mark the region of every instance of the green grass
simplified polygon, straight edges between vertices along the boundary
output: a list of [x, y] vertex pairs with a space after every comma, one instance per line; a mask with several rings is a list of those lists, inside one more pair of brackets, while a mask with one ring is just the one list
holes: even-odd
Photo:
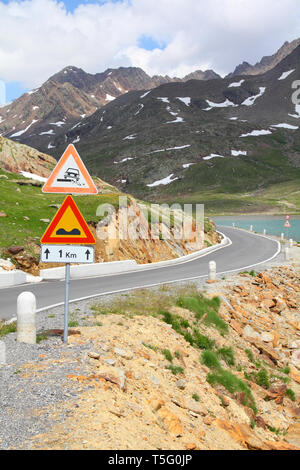
[[148, 348], [156, 352], [157, 352], [159, 348], [150, 344], [143, 342], [142, 343], [143, 345]]
[[216, 350], [219, 357], [223, 359], [226, 363], [226, 364], [230, 366], [234, 366], [235, 362], [234, 355], [234, 353], [231, 347], [226, 348], [226, 347]]
[[72, 320], [73, 321], [69, 321], [68, 326], [71, 327], [75, 327], [79, 326], [79, 325], [78, 321]]
[[177, 305], [180, 307], [185, 308], [195, 313], [196, 319], [200, 320], [206, 313], [203, 323], [209, 326], [213, 326], [219, 330], [220, 332], [225, 333], [228, 331], [228, 327], [227, 323], [222, 320], [218, 315], [218, 311], [220, 306], [220, 300], [217, 296], [211, 299], [206, 298], [202, 295], [198, 295], [186, 297], [180, 297], [177, 302]]
[[211, 351], [204, 351], [202, 354], [200, 359], [202, 363], [206, 365], [206, 366], [213, 371], [207, 375], [207, 380], [209, 384], [213, 386], [218, 384], [224, 386], [230, 393], [235, 394], [238, 392], [244, 394], [243, 404], [253, 409], [253, 410], [256, 415], [257, 411], [255, 402], [250, 389], [247, 384], [237, 377], [230, 371], [223, 369], [218, 359], [217, 354]]
[[257, 384], [266, 389], [270, 388], [270, 384], [267, 371], [265, 369], [261, 369], [255, 374], [256, 382]]
[[287, 375], [290, 373], [290, 367], [288, 366], [286, 366], [282, 368], [281, 367], [280, 372], [281, 372]]
[[[101, 301], [91, 306], [93, 316], [109, 314], [121, 314], [130, 317], [138, 315], [151, 315], [156, 317], [160, 317], [159, 311], [165, 311], [174, 305], [180, 296], [193, 295], [198, 291], [195, 283], [188, 283], [183, 286], [177, 287], [178, 286], [164, 285], [157, 290], [149, 289], [138, 289], [130, 293], [118, 295], [108, 302]], [[180, 327], [184, 327], [185, 321], [181, 316], [179, 319], [182, 323]]]
[[[28, 179], [22, 177], [21, 175], [10, 173], [0, 169], [0, 174], [5, 174], [9, 179], [1, 179], [0, 190], [1, 211], [6, 213], [7, 217], [1, 218], [0, 229], [0, 254], [6, 248], [13, 245], [20, 245], [25, 247], [27, 252], [36, 257], [33, 248], [34, 245], [39, 246], [39, 242], [48, 225], [39, 219], [52, 219], [57, 212], [57, 208], [49, 206], [55, 204], [61, 204], [65, 198], [63, 195], [43, 194], [40, 187], [30, 186], [20, 186], [14, 181], [19, 180], [24, 180], [28, 182]], [[101, 219], [96, 213], [98, 205], [102, 203], [108, 203], [116, 208], [118, 205], [118, 193], [93, 196], [88, 196], [82, 197], [74, 196], [75, 201], [83, 215], [85, 220], [97, 222]], [[29, 217], [29, 220], [24, 220], [24, 216]], [[20, 192], [16, 191], [20, 188]]]
[[198, 402], [200, 399], [199, 395], [196, 393], [195, 392], [192, 396], [193, 399]]
[[249, 359], [253, 364], [254, 362], [254, 356], [251, 350], [247, 349], [245, 349], [245, 353], [246, 353]]
[[208, 350], [206, 351], [204, 351], [201, 356], [201, 362], [207, 367], [213, 370], [221, 371], [222, 369], [221, 365], [219, 361], [216, 353]]
[[44, 333], [43, 332], [41, 333], [36, 335], [36, 343], [39, 344], [40, 342], [48, 339], [48, 336]]
[[162, 353], [169, 362], [172, 362], [173, 361], [173, 357], [171, 353], [168, 349], [164, 349], [161, 351]]
[[17, 331], [17, 326], [16, 322], [11, 322], [13, 323], [5, 324], [1, 324], [0, 322], [0, 337], [4, 336], [10, 333], [13, 333]]
[[286, 392], [286, 396], [292, 400], [292, 401], [296, 401], [296, 399], [295, 392], [291, 389], [287, 388]]
[[244, 397], [243, 404], [253, 409], [253, 410], [256, 415], [257, 411], [254, 399], [252, 395], [251, 391], [247, 384], [237, 377], [230, 371], [222, 369], [211, 373], [207, 375], [207, 380], [209, 384], [213, 386], [217, 384], [223, 385], [230, 393], [234, 394], [238, 392], [243, 393]]
[[183, 374], [184, 373], [184, 369], [180, 366], [170, 365], [166, 368], [172, 371], [171, 372], [175, 375], [179, 374]]

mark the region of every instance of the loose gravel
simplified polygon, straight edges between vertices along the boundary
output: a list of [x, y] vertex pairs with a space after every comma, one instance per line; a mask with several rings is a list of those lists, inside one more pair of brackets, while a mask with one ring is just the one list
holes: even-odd
[[[83, 375], [88, 373], [88, 352], [93, 350], [93, 343], [81, 344], [64, 344], [61, 337], [51, 336], [37, 344], [31, 345], [16, 342], [16, 333], [10, 333], [0, 339], [5, 342], [6, 350], [7, 364], [0, 367], [0, 449], [22, 448], [27, 439], [48, 429], [54, 422], [49, 420], [50, 414], [57, 409], [62, 401], [68, 400], [70, 404], [69, 409], [76, 406], [76, 400], [79, 395], [78, 386], [66, 376], [70, 374]], [[86, 326], [94, 324], [90, 307], [99, 300], [108, 302], [118, 294], [112, 294], [70, 304], [70, 321], [74, 330], [77, 326]], [[64, 318], [64, 306], [37, 313], [37, 333], [54, 328], [63, 328]], [[235, 275], [219, 276], [219, 281], [215, 284], [207, 284], [205, 277], [194, 281], [198, 288], [204, 289], [208, 292], [213, 292], [221, 289], [223, 284], [234, 283]], [[258, 267], [257, 271], [284, 264], [282, 253], [272, 261]], [[61, 415], [59, 419], [64, 420], [66, 415]], [[183, 285], [187, 282], [180, 282], [176, 285]], [[152, 288], [155, 292], [158, 287]]]

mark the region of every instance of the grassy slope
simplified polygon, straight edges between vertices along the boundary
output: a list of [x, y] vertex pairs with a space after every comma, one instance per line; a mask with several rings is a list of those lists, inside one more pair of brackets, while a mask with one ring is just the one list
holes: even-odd
[[[8, 179], [0, 179], [0, 211], [5, 212], [8, 217], [0, 217], [0, 254], [3, 249], [13, 245], [18, 245], [27, 246], [31, 243], [38, 244], [41, 237], [49, 224], [40, 221], [40, 219], [52, 219], [57, 211], [56, 207], [48, 207], [52, 204], [61, 204], [66, 196], [62, 195], [42, 194], [41, 187], [29, 186], [20, 186], [14, 181], [23, 179], [21, 176], [6, 172], [0, 169], [0, 175], [6, 175]], [[100, 219], [96, 215], [97, 206], [101, 203], [108, 203], [117, 207], [119, 193], [102, 195], [92, 196], [75, 197], [76, 203], [87, 221]], [[29, 217], [29, 220], [25, 220], [24, 217]], [[19, 187], [20, 192], [16, 191]]]

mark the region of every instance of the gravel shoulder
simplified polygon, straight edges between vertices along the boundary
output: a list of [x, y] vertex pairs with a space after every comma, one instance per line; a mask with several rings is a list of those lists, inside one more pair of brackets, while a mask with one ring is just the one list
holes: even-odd
[[[68, 378], [71, 375], [84, 376], [90, 373], [90, 360], [88, 353], [97, 347], [97, 339], [87, 335], [86, 341], [72, 341], [67, 345], [63, 343], [60, 337], [51, 336], [35, 345], [17, 343], [15, 332], [0, 338], [6, 344], [7, 364], [0, 367], [0, 449], [22, 448], [28, 440], [34, 436], [45, 432], [53, 426], [53, 412], [57, 423], [63, 423], [77, 406], [77, 402], [80, 397], [81, 390], [78, 384]], [[76, 327], [88, 327], [95, 324], [95, 319], [91, 312], [91, 307], [97, 302], [97, 298], [70, 304], [70, 324], [76, 331]], [[64, 307], [58, 307], [37, 314], [37, 329], [38, 333], [55, 328], [63, 328]], [[242, 278], [234, 273], [226, 276], [221, 276], [216, 283], [208, 284], [202, 279], [196, 280], [195, 284], [200, 291], [208, 293], [221, 292], [226, 288], [240, 282]], [[299, 256], [300, 248], [294, 247], [292, 251], [291, 261], [285, 263], [282, 253], [265, 265], [259, 267], [259, 271], [282, 265], [299, 266]], [[99, 297], [103, 301], [108, 303], [119, 294]], [[105, 358], [105, 344], [108, 338], [104, 335], [101, 339]], [[156, 293], [160, 289], [156, 287], [152, 289]], [[176, 283], [176, 285], [182, 285], [187, 283]]]

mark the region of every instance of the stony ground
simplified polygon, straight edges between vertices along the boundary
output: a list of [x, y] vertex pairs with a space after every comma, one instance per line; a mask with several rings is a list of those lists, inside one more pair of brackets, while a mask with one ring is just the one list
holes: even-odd
[[[276, 266], [261, 272], [236, 274], [204, 286], [169, 286], [73, 305], [69, 324], [75, 334], [69, 335], [69, 345], [62, 344], [60, 336], [39, 335], [40, 343], [33, 346], [16, 343], [15, 332], [2, 337], [7, 347], [7, 364], [0, 369], [0, 448], [45, 449], [300, 449], [300, 301], [299, 262], [284, 266]], [[192, 310], [176, 305], [176, 297], [196, 295], [198, 290], [210, 298], [217, 294], [222, 301], [218, 315], [227, 325], [227, 331], [223, 331], [206, 322], [205, 315], [199, 320]], [[160, 309], [168, 312], [183, 325], [188, 325], [183, 332], [192, 334], [195, 328], [212, 343], [208, 350], [218, 356], [220, 369], [214, 369], [204, 357], [203, 345], [192, 344], [169, 323], [163, 321]], [[38, 315], [38, 333], [62, 326], [63, 310], [59, 308]], [[232, 375], [246, 385], [251, 392], [251, 400], [246, 400], [247, 391], [240, 384], [232, 389]], [[212, 374], [219, 375], [224, 372], [229, 381], [212, 382], [209, 378]], [[219, 351], [231, 349], [234, 363]]]

